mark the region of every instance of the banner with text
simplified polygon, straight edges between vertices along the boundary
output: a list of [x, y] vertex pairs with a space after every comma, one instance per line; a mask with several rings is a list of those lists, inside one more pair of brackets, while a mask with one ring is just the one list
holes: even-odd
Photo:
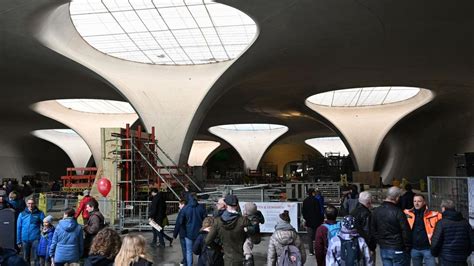
[[[292, 202], [255, 202], [259, 211], [261, 211], [265, 219], [265, 224], [260, 224], [260, 231], [264, 233], [273, 233], [275, 230], [275, 226], [277, 222], [279, 214], [283, 212], [284, 210], [288, 210], [291, 221], [291, 225], [298, 231], [298, 203]], [[239, 202], [242, 211], [246, 202]]]

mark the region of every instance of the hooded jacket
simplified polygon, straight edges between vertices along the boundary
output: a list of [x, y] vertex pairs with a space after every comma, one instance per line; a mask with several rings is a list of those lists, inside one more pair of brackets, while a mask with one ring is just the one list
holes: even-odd
[[83, 251], [84, 240], [83, 237], [83, 232], [81, 226], [71, 217], [61, 220], [57, 226], [53, 236], [53, 240], [49, 252], [50, 257], [54, 257], [54, 262], [63, 263], [70, 263], [79, 261], [81, 255]]
[[358, 242], [358, 244], [360, 251], [360, 260], [357, 265], [361, 265], [370, 266], [375, 265], [371, 258], [369, 248], [364, 239], [364, 238], [360, 237], [356, 230], [346, 230], [345, 228], [341, 228], [341, 231], [339, 232], [337, 237], [334, 237], [330, 240], [326, 256], [326, 265], [332, 266], [335, 265], [341, 265], [341, 240], [352, 240], [356, 238]]
[[188, 194], [187, 197], [187, 202], [186, 206], [182, 208], [178, 215], [176, 222], [177, 229], [175, 229], [178, 233], [181, 227], [185, 227], [185, 237], [192, 240], [195, 240], [199, 234], [200, 229], [202, 226], [202, 222], [206, 215], [206, 211], [203, 205], [199, 204], [196, 200], [192, 195]]
[[442, 214], [443, 218], [436, 225], [431, 242], [431, 252], [434, 257], [441, 257], [444, 261], [453, 262], [465, 262], [473, 250], [473, 232], [468, 221], [463, 218], [462, 214], [454, 210], [447, 209]]
[[55, 228], [52, 226], [45, 231], [44, 232], [44, 228], [42, 232], [41, 231], [41, 236], [37, 249], [37, 255], [43, 257], [49, 257], [49, 252], [52, 241], [54, 234]]
[[28, 242], [40, 239], [40, 228], [42, 224], [45, 217], [43, 212], [35, 208], [31, 213], [29, 209], [25, 209], [18, 217], [17, 224], [17, 244], [21, 244], [23, 242]]
[[113, 266], [114, 264], [114, 260], [110, 260], [106, 257], [101, 255], [90, 255], [85, 261], [84, 266]]
[[250, 221], [236, 212], [230, 212], [226, 210], [216, 221], [213, 227], [212, 227], [205, 240], [206, 245], [211, 245], [217, 237], [221, 244], [224, 251], [224, 261], [226, 266], [235, 265], [242, 265], [244, 259], [243, 250], [243, 245], [247, 237], [247, 233], [243, 229], [248, 226]]
[[295, 229], [288, 222], [284, 221], [279, 217], [277, 224], [275, 227], [275, 231], [271, 236], [268, 248], [267, 257], [267, 266], [275, 266], [279, 256], [280, 256], [283, 251], [284, 247], [291, 244], [295, 246], [299, 249], [301, 254], [302, 264], [304, 264], [306, 260], [306, 255], [304, 246], [302, 242]]

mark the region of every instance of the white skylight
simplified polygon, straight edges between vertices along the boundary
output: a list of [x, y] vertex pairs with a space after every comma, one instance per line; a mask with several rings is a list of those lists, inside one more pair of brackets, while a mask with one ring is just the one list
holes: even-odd
[[349, 152], [342, 140], [338, 137], [322, 137], [318, 138], [314, 138], [305, 140], [305, 143], [312, 147], [318, 151], [324, 156], [329, 153], [338, 153], [341, 155], [349, 155]]
[[[52, 132], [63, 134], [70, 135], [75, 135], [79, 136], [78, 135], [74, 130], [70, 129], [51, 129]], [[44, 130], [45, 132], [48, 130]]]
[[285, 126], [273, 124], [230, 124], [228, 125], [223, 125], [217, 126], [214, 128], [226, 129], [224, 130], [241, 131], [261, 131], [274, 130], [279, 129], [286, 128]]
[[90, 45], [102, 52], [112, 56], [127, 60], [152, 64], [164, 64], [173, 65], [214, 63], [235, 58], [252, 42], [257, 32], [257, 28], [253, 20], [242, 12], [232, 7], [206, 0], [73, 0], [70, 5], [70, 12], [73, 23], [80, 34]]
[[60, 104], [67, 108], [77, 111], [92, 113], [121, 114], [132, 114], [136, 112], [129, 103], [125, 102], [109, 100], [89, 99], [63, 99], [61, 100], [55, 100]]
[[335, 107], [356, 107], [380, 105], [404, 101], [417, 95], [420, 90], [419, 88], [409, 87], [368, 87], [364, 88], [357, 88], [338, 90], [321, 93], [312, 96], [307, 99], [309, 102], [320, 105]]

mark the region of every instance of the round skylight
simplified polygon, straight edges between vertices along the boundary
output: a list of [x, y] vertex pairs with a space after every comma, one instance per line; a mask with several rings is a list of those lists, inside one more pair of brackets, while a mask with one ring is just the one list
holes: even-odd
[[338, 90], [321, 93], [312, 96], [307, 99], [310, 103], [321, 105], [335, 107], [357, 107], [381, 105], [403, 101], [411, 98], [415, 96], [419, 93], [420, 89], [412, 87], [366, 87], [364, 88], [357, 88]]
[[318, 138], [314, 138], [305, 140], [305, 143], [312, 147], [318, 151], [324, 156], [331, 154], [347, 155], [350, 153], [349, 152], [342, 140], [338, 137], [320, 137]]
[[60, 100], [55, 100], [60, 104], [67, 108], [77, 111], [90, 113], [115, 114], [133, 114], [136, 112], [133, 108], [129, 103], [125, 102], [109, 100], [89, 99], [64, 99]]
[[252, 19], [242, 12], [234, 8], [207, 0], [130, 0], [126, 1], [108, 0], [73, 0], [70, 5], [70, 12], [73, 23], [80, 34], [91, 46], [106, 54], [123, 59], [142, 63], [174, 65], [188, 65], [212, 63], [229, 60], [235, 58], [252, 42], [257, 32], [256, 24]]
[[223, 125], [212, 127], [210, 129], [215, 128], [227, 130], [238, 131], [261, 131], [276, 130], [286, 128], [288, 127], [280, 125], [272, 124], [230, 124], [228, 125]]
[[70, 129], [52, 129], [50, 130], [42, 130], [45, 132], [50, 131], [56, 133], [68, 135], [75, 135], [79, 136], [78, 135], [74, 130]]

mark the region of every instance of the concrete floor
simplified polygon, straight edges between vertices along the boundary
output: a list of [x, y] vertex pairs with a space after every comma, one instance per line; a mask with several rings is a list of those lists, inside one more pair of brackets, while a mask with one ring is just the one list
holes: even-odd
[[[165, 241], [167, 246], [164, 248], [153, 248], [149, 247], [149, 254], [153, 256], [154, 261], [154, 265], [171, 266], [178, 266], [182, 258], [181, 247], [180, 249], [179, 239], [173, 240], [173, 246], [171, 247], [168, 246], [169, 241]], [[265, 236], [262, 238], [262, 242], [254, 247], [254, 253], [255, 265], [258, 266], [266, 265], [267, 249], [270, 236]], [[307, 260], [304, 266], [317, 266], [316, 260], [314, 256], [307, 256]], [[142, 232], [143, 236], [148, 240], [148, 243], [151, 242], [152, 236], [152, 232]], [[377, 265], [381, 265], [379, 255], [377, 255]], [[197, 265], [197, 256], [194, 256], [194, 265]], [[170, 236], [172, 236], [172, 232], [165, 232]], [[307, 244], [306, 246], [306, 251], [308, 255]]]

